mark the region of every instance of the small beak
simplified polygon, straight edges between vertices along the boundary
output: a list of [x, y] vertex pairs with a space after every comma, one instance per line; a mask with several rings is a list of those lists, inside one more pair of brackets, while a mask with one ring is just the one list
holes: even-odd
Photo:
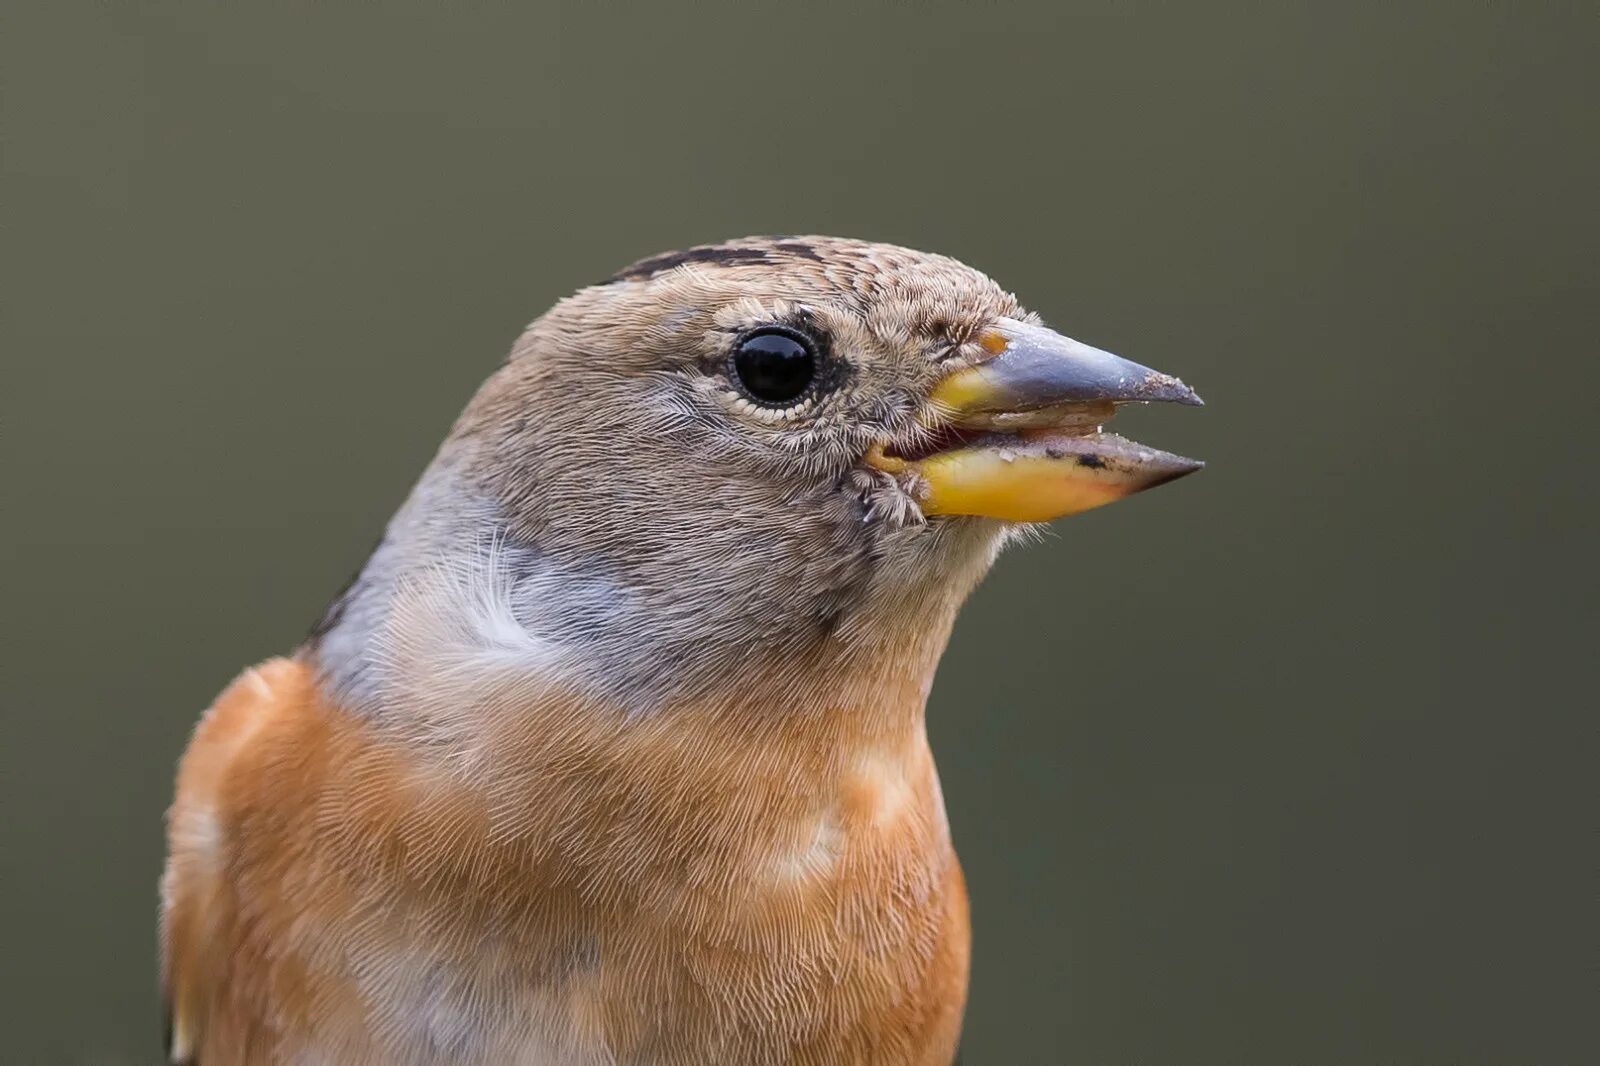
[[1198, 406], [1201, 398], [1180, 380], [1029, 323], [1001, 317], [979, 340], [988, 359], [955, 371], [936, 385], [927, 401], [934, 446], [878, 447], [866, 459], [879, 469], [916, 474], [924, 514], [981, 516], [1016, 522], [1048, 521], [1110, 502], [1201, 469], [1203, 463], [1143, 446], [1101, 430], [1121, 403], [1164, 402]]

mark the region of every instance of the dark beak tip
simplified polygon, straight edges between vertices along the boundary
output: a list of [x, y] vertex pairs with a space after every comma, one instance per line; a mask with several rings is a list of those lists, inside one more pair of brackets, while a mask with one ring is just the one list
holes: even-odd
[[1114, 401], [1134, 400], [1157, 403], [1170, 403], [1187, 406], [1204, 406], [1204, 402], [1196, 392], [1178, 377], [1140, 366], [1144, 378], [1130, 387], [1124, 386], [1123, 395], [1119, 396], [1112, 390], [1112, 395], [1108, 397]]
[[1149, 481], [1142, 489], [1149, 489], [1164, 485], [1202, 470], [1206, 466], [1205, 461], [1183, 458], [1167, 465], [1166, 468]]
[[1164, 379], [1151, 392], [1151, 398], [1155, 400], [1169, 402], [1187, 406], [1205, 406], [1204, 401], [1195, 391], [1179, 379], [1163, 375]]

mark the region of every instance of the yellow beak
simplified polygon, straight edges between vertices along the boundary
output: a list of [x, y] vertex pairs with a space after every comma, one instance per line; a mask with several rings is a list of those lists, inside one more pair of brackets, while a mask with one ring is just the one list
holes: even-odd
[[915, 474], [924, 514], [981, 516], [1016, 522], [1042, 522], [1092, 508], [1197, 471], [1204, 463], [1143, 446], [1100, 429], [1121, 402], [1163, 402], [1200, 405], [1200, 398], [1179, 380], [1029, 323], [1001, 318], [981, 340], [991, 359], [955, 371], [936, 385], [928, 401], [934, 444], [875, 447], [867, 462], [893, 472]]

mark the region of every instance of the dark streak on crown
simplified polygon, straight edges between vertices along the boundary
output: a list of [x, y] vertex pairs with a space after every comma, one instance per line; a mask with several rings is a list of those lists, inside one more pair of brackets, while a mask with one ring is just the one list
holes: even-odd
[[773, 245], [774, 249], [787, 253], [793, 256], [817, 262], [824, 261], [823, 256], [819, 254], [813, 246], [801, 241], [781, 241]]
[[775, 240], [771, 245], [704, 245], [658, 255], [640, 260], [607, 279], [600, 284], [613, 284], [625, 281], [647, 280], [659, 274], [686, 264], [704, 264], [724, 266], [743, 265], [772, 265], [776, 255], [822, 262], [823, 258], [811, 244], [797, 240]]

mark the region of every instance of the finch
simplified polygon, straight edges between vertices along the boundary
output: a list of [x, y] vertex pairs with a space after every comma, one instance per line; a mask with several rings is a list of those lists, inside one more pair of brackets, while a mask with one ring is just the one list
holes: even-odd
[[161, 890], [162, 971], [174, 1063], [231, 1064], [944, 1064], [955, 1056], [969, 973], [968, 903], [925, 730], [924, 705], [959, 606], [1017, 531], [1183, 476], [1202, 465], [1102, 430], [1123, 402], [1201, 403], [1183, 382], [1053, 332], [987, 276], [952, 259], [888, 245], [817, 236], [742, 239], [648, 258], [563, 300], [531, 324], [467, 406], [369, 558], [294, 653], [244, 671], [204, 714], [180, 763]]

